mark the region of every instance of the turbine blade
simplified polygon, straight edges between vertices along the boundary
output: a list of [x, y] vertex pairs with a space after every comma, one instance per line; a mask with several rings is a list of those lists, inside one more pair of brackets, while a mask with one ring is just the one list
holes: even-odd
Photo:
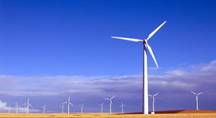
[[204, 94], [203, 93], [203, 92], [199, 92], [198, 95]]
[[149, 47], [151, 46], [147, 44], [147, 49], [149, 50], [150, 54], [152, 57], [157, 68], [159, 68], [157, 61], [154, 55], [154, 53], [151, 47]]
[[197, 94], [193, 91], [190, 92], [195, 95]]
[[116, 97], [114, 96], [113, 96], [109, 99], [114, 99]]
[[111, 38], [119, 39], [124, 40], [136, 42], [143, 42], [143, 40], [134, 38], [119, 37], [113, 36]]
[[155, 93], [154, 96], [160, 95], [159, 94], [159, 93]]
[[153, 31], [149, 34], [146, 40], [149, 40], [161, 27], [167, 22], [165, 21], [160, 25]]

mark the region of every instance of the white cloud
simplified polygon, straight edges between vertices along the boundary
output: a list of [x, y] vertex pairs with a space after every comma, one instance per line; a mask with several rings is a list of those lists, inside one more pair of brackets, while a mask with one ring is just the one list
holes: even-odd
[[[8, 103], [1, 100], [0, 101], [0, 112], [16, 112], [17, 109], [19, 111], [17, 112], [23, 113], [21, 112], [26, 112], [26, 107], [21, 106], [15, 107], [17, 106], [12, 106], [8, 105]], [[30, 109], [30, 112], [39, 112], [39, 110], [37, 109]]]
[[[79, 94], [86, 93], [96, 95], [118, 94], [120, 93], [125, 96], [129, 96], [132, 94], [136, 94], [141, 91], [142, 85], [142, 80], [141, 76], [99, 76], [16, 76], [0, 75], [0, 85], [1, 87], [0, 94], [3, 94], [15, 96], [46, 96], [59, 95], [67, 93], [81, 93]], [[167, 90], [171, 88], [178, 89], [188, 90], [193, 89], [202, 89], [202, 83], [209, 84], [216, 83], [215, 77], [216, 75], [214, 72], [216, 71], [216, 61], [213, 61], [207, 64], [197, 65], [193, 65], [193, 70], [188, 71], [189, 66], [184, 69], [178, 69], [170, 70], [160, 75], [155, 76], [151, 75], [149, 80], [150, 88], [161, 90], [159, 88], [167, 89]]]

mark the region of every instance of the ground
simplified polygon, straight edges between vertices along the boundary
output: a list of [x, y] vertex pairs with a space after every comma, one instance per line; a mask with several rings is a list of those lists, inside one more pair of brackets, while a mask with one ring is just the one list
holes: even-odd
[[145, 115], [136, 113], [122, 114], [114, 114], [110, 115], [105, 113], [104, 114], [96, 113], [75, 114], [69, 114], [71, 115], [65, 114], [53, 114], [55, 113], [47, 114], [41, 114], [35, 113], [29, 114], [25, 114], [7, 113], [2, 113], [0, 114], [0, 118], [216, 118], [216, 111], [211, 110], [201, 110], [197, 111], [191, 110], [179, 110], [177, 111], [166, 111], [158, 112], [155, 114]]

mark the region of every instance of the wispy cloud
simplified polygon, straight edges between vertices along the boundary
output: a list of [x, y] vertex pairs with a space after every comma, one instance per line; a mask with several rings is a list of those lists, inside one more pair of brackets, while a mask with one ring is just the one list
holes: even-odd
[[[16, 106], [10, 106], [8, 103], [1, 100], [0, 101], [0, 112], [16, 112], [16, 111], [20, 113], [26, 112], [27, 110], [27, 108], [23, 106], [18, 106], [20, 105]], [[28, 109], [31, 111], [29, 112], [38, 112], [41, 110], [37, 109], [30, 109], [32, 108]]]

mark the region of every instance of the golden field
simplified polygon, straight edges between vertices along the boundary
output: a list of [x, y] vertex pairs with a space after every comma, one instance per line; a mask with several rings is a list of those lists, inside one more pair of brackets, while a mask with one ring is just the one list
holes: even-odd
[[139, 114], [115, 114], [111, 115], [107, 114], [95, 114], [91, 113], [81, 114], [69, 114], [71, 115], [65, 114], [17, 114], [1, 113], [0, 116], [0, 118], [216, 118], [216, 113], [186, 113], [174, 114], [176, 113], [162, 114], [147, 115]]

